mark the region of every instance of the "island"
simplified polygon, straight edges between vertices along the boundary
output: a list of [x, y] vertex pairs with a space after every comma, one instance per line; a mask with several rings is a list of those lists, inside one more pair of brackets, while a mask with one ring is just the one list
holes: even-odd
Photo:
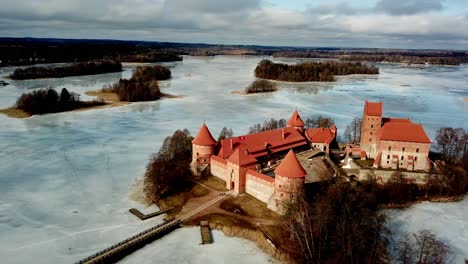
[[336, 80], [335, 75], [367, 74], [379, 74], [379, 68], [372, 66], [368, 66], [361, 63], [346, 63], [333, 61], [321, 62], [306, 62], [293, 65], [290, 65], [282, 63], [275, 63], [269, 60], [262, 60], [257, 66], [255, 70], [255, 76], [258, 78], [282, 81], [297, 82], [310, 82], [314, 81], [325, 82], [332, 82]]
[[[362, 121], [353, 120], [345, 133], [347, 139], [361, 137], [356, 144], [337, 142], [337, 129], [331, 118], [310, 118], [303, 122], [298, 110], [294, 111], [288, 121], [271, 119], [251, 127], [249, 134], [234, 137], [232, 130], [223, 127], [217, 141], [212, 135], [207, 125], [203, 123], [196, 136], [192, 137], [187, 129], [179, 130], [165, 139], [160, 150], [152, 156], [146, 168], [142, 191], [148, 203], [156, 203], [161, 210], [171, 210], [166, 217], [167, 228], [175, 229], [174, 225], [195, 226], [220, 230], [226, 235], [240, 237], [254, 241], [257, 246], [280, 261], [288, 263], [388, 263], [386, 243], [389, 232], [385, 225], [388, 217], [382, 209], [407, 207], [419, 201], [458, 201], [463, 199], [468, 187], [467, 174], [462, 162], [463, 150], [459, 148], [455, 154], [446, 150], [464, 144], [467, 135], [464, 129], [441, 128], [437, 135], [435, 148], [441, 150], [440, 157], [443, 161], [431, 161], [432, 156], [429, 152], [431, 145], [422, 125], [413, 123], [410, 119], [383, 117], [383, 103], [365, 101]], [[434, 260], [447, 258], [452, 252], [449, 245], [429, 231], [423, 230], [414, 233], [407, 233], [402, 237], [396, 249], [401, 256], [410, 259], [425, 258], [431, 263], [441, 263]], [[457, 140], [449, 142], [443, 139], [453, 134]], [[431, 241], [426, 246], [422, 247], [420, 241]], [[373, 148], [369, 142], [377, 142]], [[347, 164], [340, 161], [353, 160]]]
[[59, 95], [55, 89], [40, 89], [21, 95], [14, 106], [6, 109], [0, 109], [0, 113], [5, 114], [10, 117], [21, 118], [29, 117], [33, 115], [37, 115], [80, 110], [88, 110], [97, 108], [121, 106], [131, 102], [152, 101], [158, 100], [163, 97], [174, 98], [181, 97], [162, 93], [159, 88], [158, 80], [166, 80], [170, 78], [171, 74], [170, 70], [162, 66], [157, 65], [155, 66], [145, 66], [137, 67], [129, 80], [121, 79], [116, 84], [107, 86], [98, 91], [89, 91], [85, 94], [92, 96], [96, 96], [97, 99], [90, 101], [81, 101], [78, 94], [69, 92], [64, 88]]
[[35, 66], [22, 69], [23, 68], [17, 68], [9, 77], [14, 80], [22, 80], [44, 78], [60, 78], [74, 76], [90, 75], [107, 73], [116, 72], [122, 72], [122, 65], [120, 62], [112, 61], [93, 61], [91, 62], [87, 62], [75, 63], [70, 65], [53, 67], [54, 66], [44, 67]]

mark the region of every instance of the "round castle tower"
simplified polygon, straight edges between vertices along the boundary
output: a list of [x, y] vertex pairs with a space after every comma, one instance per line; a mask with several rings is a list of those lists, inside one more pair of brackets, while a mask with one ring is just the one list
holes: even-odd
[[287, 127], [292, 127], [296, 128], [302, 135], [304, 132], [304, 126], [305, 124], [301, 118], [297, 110], [298, 109], [296, 109], [291, 117], [288, 121], [287, 123]]
[[275, 170], [275, 187], [274, 200], [267, 206], [271, 209], [281, 214], [284, 214], [284, 205], [289, 202], [295, 199], [303, 192], [304, 188], [306, 172], [300, 163], [296, 156], [292, 150], [290, 150], [281, 163]]
[[211, 155], [214, 155], [216, 142], [205, 123], [204, 122], [195, 138], [192, 141], [192, 165], [195, 166], [209, 164]]

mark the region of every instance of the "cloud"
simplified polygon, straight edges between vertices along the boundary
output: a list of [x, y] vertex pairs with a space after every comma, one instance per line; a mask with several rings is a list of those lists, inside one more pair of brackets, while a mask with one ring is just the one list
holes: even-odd
[[[442, 2], [430, 0], [425, 1], [409, 0], [380, 1], [377, 6], [354, 6], [348, 2], [330, 3], [309, 7], [302, 10], [285, 8], [279, 5], [268, 5], [262, 0], [193, 0], [189, 1], [179, 0], [41, 0], [31, 0], [13, 1], [0, 0], [0, 36], [62, 37], [67, 38], [102, 38], [189, 42], [302, 46], [319, 46], [402, 47], [410, 48], [425, 47], [434, 48], [447, 47], [462, 48], [468, 43], [468, 36], [464, 29], [468, 28], [468, 18], [464, 14], [457, 16], [438, 12], [422, 13], [442, 9]], [[396, 11], [403, 8], [396, 3], [406, 6], [404, 11]]]
[[378, 11], [393, 15], [409, 15], [423, 13], [430, 11], [439, 11], [443, 9], [443, 4], [444, 0], [380, 0], [377, 4], [375, 8]]

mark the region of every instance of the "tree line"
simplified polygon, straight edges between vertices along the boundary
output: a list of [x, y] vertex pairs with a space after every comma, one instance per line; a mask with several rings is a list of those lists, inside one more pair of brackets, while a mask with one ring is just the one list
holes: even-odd
[[22, 94], [18, 99], [16, 103], [16, 108], [23, 110], [23, 111], [32, 115], [41, 114], [63, 112], [85, 107], [89, 107], [93, 106], [104, 105], [105, 103], [101, 101], [81, 102], [78, 94], [71, 92], [71, 93], [65, 88], [62, 89], [60, 95], [56, 90], [48, 88], [50, 89], [43, 89], [35, 90], [29, 93]]
[[168, 80], [171, 76], [171, 72], [168, 68], [158, 65], [154, 66], [140, 66], [135, 69], [130, 79], [121, 79], [116, 83], [114, 85], [106, 86], [102, 89], [105, 92], [112, 92], [116, 93], [121, 101], [137, 102], [138, 101], [151, 101], [160, 99], [162, 95], [158, 84], [158, 80]]
[[22, 69], [20, 68], [16, 69], [9, 77], [15, 80], [21, 80], [43, 78], [59, 78], [71, 76], [77, 76], [97, 74], [107, 73], [114, 72], [118, 72], [122, 71], [122, 63], [115, 61], [94, 61], [90, 62], [85, 62], [70, 64], [72, 65], [53, 67], [52, 66], [46, 67], [39, 67], [35, 66]]
[[281, 81], [304, 82], [314, 81], [329, 82], [335, 81], [335, 75], [366, 74], [379, 74], [379, 69], [373, 66], [368, 66], [361, 63], [343, 63], [331, 61], [329, 62], [306, 62], [294, 65], [290, 65], [281, 63], [274, 63], [269, 60], [262, 60], [257, 66], [255, 70], [255, 75], [257, 78], [277, 80]]
[[458, 65], [468, 62], [468, 56], [460, 57], [439, 57], [417, 56], [390, 55], [380, 54], [382, 55], [350, 55], [340, 56], [339, 59], [341, 61], [353, 61], [382, 62], [403, 63], [410, 64], [423, 64], [446, 65]]

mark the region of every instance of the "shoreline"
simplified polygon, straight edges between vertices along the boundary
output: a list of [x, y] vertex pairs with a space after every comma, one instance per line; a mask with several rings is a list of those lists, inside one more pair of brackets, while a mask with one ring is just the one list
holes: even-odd
[[[100, 90], [95, 90], [93, 91], [86, 91], [85, 94], [89, 96], [93, 96], [97, 97], [97, 100], [103, 101], [104, 104], [98, 105], [85, 106], [71, 110], [53, 113], [46, 113], [41, 115], [55, 114], [59, 113], [76, 112], [85, 111], [98, 109], [118, 107], [132, 104], [137, 102], [120, 101], [118, 98], [116, 93], [110, 92], [104, 92]], [[34, 115], [26, 112], [15, 107], [7, 107], [9, 108], [0, 109], [0, 114], [3, 114], [11, 118], [19, 118], [19, 119], [32, 117]], [[153, 101], [157, 101], [165, 98], [172, 98], [170, 99], [178, 98], [182, 98], [185, 96], [179, 95], [174, 95], [163, 93], [161, 93], [161, 98]], [[83, 104], [92, 103], [94, 101], [82, 101]]]
[[379, 210], [398, 209], [406, 209], [416, 204], [419, 204], [424, 202], [437, 203], [446, 203], [459, 202], [463, 200], [467, 194], [462, 194], [464, 195], [450, 196], [436, 196], [424, 198], [413, 201], [408, 202], [401, 204], [387, 204], [380, 207]]

